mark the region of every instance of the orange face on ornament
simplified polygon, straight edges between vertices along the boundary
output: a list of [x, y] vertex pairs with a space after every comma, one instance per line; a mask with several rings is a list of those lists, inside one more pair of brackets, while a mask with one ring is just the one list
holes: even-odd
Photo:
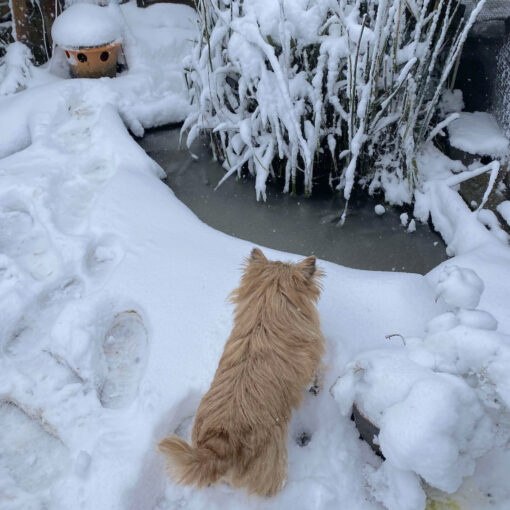
[[117, 63], [121, 46], [121, 42], [114, 42], [108, 44], [95, 47], [69, 48], [64, 48], [64, 52], [67, 60], [70, 66], [73, 77], [80, 78], [89, 78], [112, 77], [116, 76]]

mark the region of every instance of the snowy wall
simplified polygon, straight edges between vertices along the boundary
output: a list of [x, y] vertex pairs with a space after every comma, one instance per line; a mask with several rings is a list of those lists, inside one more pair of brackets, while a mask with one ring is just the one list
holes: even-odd
[[496, 80], [493, 95], [493, 110], [507, 137], [510, 135], [510, 39], [509, 36], [500, 51], [497, 58], [497, 67]]
[[[492, 20], [503, 20], [510, 17], [510, 2], [507, 0], [487, 0], [487, 1], [477, 18], [477, 23]], [[475, 7], [479, 0], [463, 0], [466, 7], [467, 14], [469, 14]]]
[[[509, 50], [505, 47], [508, 36], [508, 21], [510, 17], [510, 2], [506, 0], [487, 0], [471, 30], [464, 46], [456, 81], [455, 87], [462, 90], [467, 111], [493, 111], [502, 125], [508, 130], [508, 122], [505, 118], [509, 100], [505, 98], [509, 73]], [[465, 0], [466, 13], [471, 12], [477, 2], [476, 0]]]

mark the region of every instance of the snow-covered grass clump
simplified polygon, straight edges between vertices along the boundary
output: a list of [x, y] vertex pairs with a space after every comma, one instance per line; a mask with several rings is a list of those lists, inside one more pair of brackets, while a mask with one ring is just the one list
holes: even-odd
[[[472, 269], [445, 266], [439, 276], [436, 288], [437, 299], [450, 309], [429, 321], [424, 338], [404, 338], [404, 345], [364, 352], [348, 365], [345, 373], [334, 389], [334, 395], [344, 413], [349, 414], [353, 401], [380, 430], [378, 442], [386, 461], [378, 470], [370, 470], [368, 477], [375, 497], [392, 510], [420, 510], [425, 508], [425, 494], [420, 485], [419, 477], [432, 487], [448, 493], [456, 492], [465, 477], [473, 475], [479, 458], [505, 445], [510, 438], [510, 388], [507, 375], [510, 368], [510, 337], [496, 330], [499, 324], [490, 313], [477, 309], [484, 286], [482, 281]], [[406, 497], [398, 497], [398, 479], [406, 486]]]
[[9, 95], [24, 89], [31, 77], [33, 65], [31, 61], [31, 54], [29, 48], [20, 42], [15, 42], [6, 46], [6, 53], [0, 60], [0, 95]]
[[246, 169], [256, 177], [256, 198], [265, 198], [265, 184], [269, 176], [283, 178], [285, 192], [296, 190], [298, 174], [302, 172], [305, 193], [311, 193], [318, 166], [326, 167], [331, 186], [343, 190], [347, 200], [356, 182], [369, 187], [370, 192], [383, 188], [388, 201], [395, 203], [410, 202], [418, 170], [415, 157], [424, 142], [431, 139], [455, 117], [448, 118], [435, 127], [440, 96], [469, 28], [484, 0], [466, 23], [461, 22], [456, 3], [451, 0], [404, 2], [400, 0], [322, 0], [315, 2], [300, 0], [201, 0], [198, 7], [201, 18], [201, 37], [188, 64], [188, 77], [193, 100], [199, 108], [187, 117], [184, 128], [190, 128], [189, 145], [201, 130], [211, 133], [213, 147], [223, 161], [228, 176]]

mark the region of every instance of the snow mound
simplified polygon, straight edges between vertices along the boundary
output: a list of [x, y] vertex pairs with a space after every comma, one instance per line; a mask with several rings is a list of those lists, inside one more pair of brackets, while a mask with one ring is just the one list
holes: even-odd
[[473, 309], [478, 306], [484, 287], [483, 282], [473, 270], [465, 268], [460, 268], [456, 266], [445, 267], [439, 277], [439, 281], [437, 287], [437, 296], [442, 297], [447, 304], [454, 307]]
[[494, 116], [485, 112], [463, 112], [459, 114], [459, 118], [453, 121], [448, 125], [449, 139], [451, 145], [456, 148], [471, 154], [495, 156], [501, 156], [508, 153], [509, 146], [509, 142], [500, 129]]
[[108, 9], [97, 5], [80, 3], [72, 5], [61, 14], [55, 21], [52, 27], [52, 36], [55, 43], [62, 47], [69, 48], [91, 47], [98, 46], [116, 41], [120, 39], [121, 33], [120, 26], [115, 17], [111, 15]]
[[[378, 442], [386, 461], [378, 470], [368, 470], [367, 480], [375, 497], [391, 510], [424, 510], [425, 496], [419, 482], [419, 476], [432, 487], [451, 494], [457, 491], [465, 478], [474, 474], [479, 459], [505, 444], [510, 438], [510, 386], [505, 375], [510, 369], [510, 338], [497, 330], [497, 321], [489, 312], [458, 307], [476, 308], [483, 290], [483, 283], [474, 271], [456, 267], [443, 269], [436, 291], [453, 310], [439, 315], [429, 322], [424, 338], [407, 338], [404, 345], [361, 353], [351, 362], [333, 390], [333, 394], [344, 415], [350, 415], [351, 406], [354, 402], [379, 430]], [[401, 492], [403, 480], [407, 480], [405, 495]]]

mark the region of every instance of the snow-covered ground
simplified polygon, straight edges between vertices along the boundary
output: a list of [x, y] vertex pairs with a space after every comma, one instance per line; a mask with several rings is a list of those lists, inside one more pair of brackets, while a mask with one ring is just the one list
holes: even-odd
[[[132, 3], [120, 7], [131, 33], [126, 49], [130, 72], [112, 80], [66, 80], [34, 68], [26, 90], [0, 98], [0, 375], [0, 509], [32, 510], [317, 509], [424, 510], [425, 496], [418, 475], [433, 488], [423, 485], [429, 498], [440, 503], [448, 490], [464, 510], [507, 509], [510, 502], [507, 474], [510, 464], [508, 405], [510, 264], [508, 241], [482, 211], [469, 211], [455, 190], [460, 171], [469, 172], [429, 149], [420, 164], [429, 170], [415, 209], [416, 219], [432, 218], [454, 257], [426, 275], [361, 271], [319, 261], [326, 274], [319, 310], [328, 347], [324, 388], [318, 396], [307, 394], [302, 408], [294, 414], [289, 437], [289, 473], [287, 487], [274, 499], [257, 499], [223, 485], [198, 491], [169, 484], [155, 444], [168, 433], [188, 434], [198, 402], [209, 386], [231, 326], [231, 308], [225, 299], [240, 279], [240, 264], [253, 245], [208, 228], [159, 179], [163, 171], [136, 145], [127, 130], [184, 118], [187, 107], [178, 61], [190, 46], [192, 9], [160, 4], [141, 11]], [[384, 463], [361, 441], [349, 415], [349, 399], [358, 401], [381, 430], [380, 444], [388, 460]], [[269, 258], [297, 260], [299, 256], [264, 249]], [[338, 380], [332, 398], [327, 389]]]

